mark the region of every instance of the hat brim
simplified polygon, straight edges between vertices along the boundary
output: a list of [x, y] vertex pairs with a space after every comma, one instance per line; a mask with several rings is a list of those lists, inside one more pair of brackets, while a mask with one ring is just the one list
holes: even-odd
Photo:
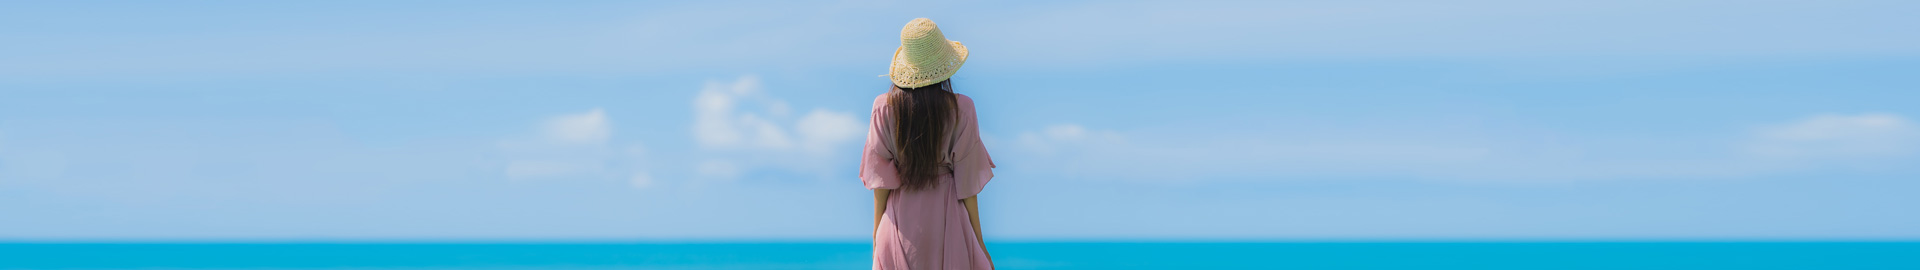
[[903, 57], [904, 46], [898, 47], [892, 58], [888, 77], [892, 78], [896, 86], [904, 88], [915, 88], [933, 84], [951, 78], [965, 62], [968, 58], [969, 52], [967, 48], [959, 42], [949, 40], [950, 45], [956, 54], [954, 59], [952, 59], [948, 65], [935, 76], [925, 77], [925, 79], [909, 81], [900, 81], [904, 72], [900, 68], [907, 65]]

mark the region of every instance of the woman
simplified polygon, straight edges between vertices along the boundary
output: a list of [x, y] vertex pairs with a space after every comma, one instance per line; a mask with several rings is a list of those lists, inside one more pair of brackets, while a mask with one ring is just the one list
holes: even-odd
[[889, 75], [893, 83], [892, 89], [874, 99], [871, 124], [863, 156], [860, 177], [865, 186], [875, 192], [874, 269], [993, 269], [992, 263], [984, 247], [979, 227], [976, 195], [991, 178], [993, 165], [979, 137], [973, 102], [969, 97], [953, 93], [950, 78], [967, 58], [967, 49], [958, 42], [946, 40], [931, 19], [919, 18], [909, 22], [902, 30], [902, 46], [896, 50]]

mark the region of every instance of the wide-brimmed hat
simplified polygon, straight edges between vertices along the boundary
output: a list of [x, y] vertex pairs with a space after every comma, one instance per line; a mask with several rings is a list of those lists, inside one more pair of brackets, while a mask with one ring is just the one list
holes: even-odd
[[901, 33], [901, 45], [894, 54], [888, 76], [896, 86], [903, 88], [915, 88], [933, 84], [947, 79], [954, 75], [968, 57], [968, 49], [959, 42], [947, 40], [932, 20], [925, 18], [917, 18], [907, 23]]

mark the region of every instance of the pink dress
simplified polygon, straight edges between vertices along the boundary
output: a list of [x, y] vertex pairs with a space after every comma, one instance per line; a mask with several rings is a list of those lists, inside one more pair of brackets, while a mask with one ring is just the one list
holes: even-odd
[[873, 268], [890, 270], [913, 269], [992, 269], [982, 244], [977, 239], [967, 212], [959, 200], [978, 194], [993, 175], [991, 170], [994, 166], [980, 139], [973, 101], [965, 95], [957, 95], [958, 121], [949, 133], [950, 147], [945, 164], [948, 170], [940, 176], [937, 184], [924, 189], [909, 191], [896, 189], [902, 184], [894, 165], [890, 115], [887, 93], [874, 100], [871, 125], [862, 158], [860, 178], [868, 189], [893, 189], [874, 237]]

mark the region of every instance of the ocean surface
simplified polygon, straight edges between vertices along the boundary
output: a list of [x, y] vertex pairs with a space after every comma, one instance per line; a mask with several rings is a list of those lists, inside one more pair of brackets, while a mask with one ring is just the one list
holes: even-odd
[[[1920, 242], [1564, 242], [1412, 243], [1359, 242], [1353, 243], [1000, 243], [988, 245], [999, 269], [1920, 269]], [[0, 243], [0, 269], [383, 269], [394, 270], [443, 269], [869, 269], [869, 245], [862, 243], [466, 243], [123, 243]]]

